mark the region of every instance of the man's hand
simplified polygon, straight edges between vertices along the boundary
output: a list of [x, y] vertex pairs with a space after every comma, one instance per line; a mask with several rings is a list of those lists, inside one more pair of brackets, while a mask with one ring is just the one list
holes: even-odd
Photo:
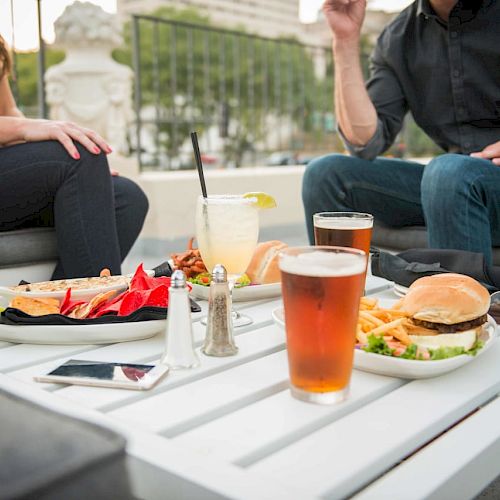
[[360, 33], [366, 10], [366, 0], [325, 0], [322, 9], [329, 25], [337, 41], [359, 38]]
[[495, 165], [500, 166], [500, 141], [488, 146], [479, 152], [473, 153], [470, 156], [472, 157], [486, 159], [490, 159]]

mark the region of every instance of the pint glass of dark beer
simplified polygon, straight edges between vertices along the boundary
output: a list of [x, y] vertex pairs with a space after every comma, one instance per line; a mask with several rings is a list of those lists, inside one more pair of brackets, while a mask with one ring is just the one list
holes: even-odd
[[353, 212], [322, 212], [313, 215], [315, 242], [316, 245], [337, 246], [355, 248], [363, 250], [368, 257], [369, 253], [373, 223], [373, 218], [372, 214]]
[[312, 246], [285, 249], [280, 255], [280, 265], [284, 306], [291, 391], [294, 396], [305, 401], [323, 404], [329, 404], [342, 401], [347, 397], [352, 368], [359, 303], [363, 291], [366, 256], [363, 251], [353, 248]]

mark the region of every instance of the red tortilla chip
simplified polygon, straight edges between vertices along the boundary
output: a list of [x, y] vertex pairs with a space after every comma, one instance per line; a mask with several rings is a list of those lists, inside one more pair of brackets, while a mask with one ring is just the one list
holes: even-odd
[[66, 292], [65, 296], [62, 303], [60, 307], [60, 314], [65, 315], [67, 315], [76, 308], [76, 307], [86, 303], [87, 302], [83, 301], [71, 300], [71, 288], [69, 288]]
[[168, 287], [164, 285], [161, 285], [151, 290], [135, 291], [129, 292], [122, 302], [118, 314], [120, 316], [126, 316], [138, 309], [142, 307], [152, 306], [157, 307], [168, 307]]
[[145, 272], [143, 268], [143, 264], [140, 264], [137, 269], [130, 283], [129, 287], [129, 291], [144, 290], [150, 290], [162, 285], [170, 286], [170, 277], [151, 277]]
[[168, 307], [168, 289], [170, 285], [170, 277], [162, 277], [154, 278], [147, 275], [141, 263], [137, 269], [129, 285], [129, 290], [124, 292], [113, 299], [95, 308], [88, 317], [99, 317], [108, 314], [116, 314], [120, 316], [127, 316], [142, 307], [152, 306], [159, 307]]

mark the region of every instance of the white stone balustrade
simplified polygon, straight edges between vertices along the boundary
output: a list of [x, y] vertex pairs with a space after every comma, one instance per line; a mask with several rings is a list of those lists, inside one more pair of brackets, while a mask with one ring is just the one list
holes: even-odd
[[50, 118], [57, 120], [71, 121], [94, 130], [103, 136], [112, 146], [115, 151], [124, 154], [128, 153], [127, 131], [133, 118], [132, 107], [132, 70], [127, 66], [118, 63], [111, 58], [112, 49], [122, 44], [122, 38], [116, 16], [105, 12], [98, 6], [90, 3], [78, 1], [67, 7], [55, 23], [56, 40], [55, 45], [66, 51], [66, 57], [63, 62], [49, 68], [46, 73], [47, 101], [50, 107]]

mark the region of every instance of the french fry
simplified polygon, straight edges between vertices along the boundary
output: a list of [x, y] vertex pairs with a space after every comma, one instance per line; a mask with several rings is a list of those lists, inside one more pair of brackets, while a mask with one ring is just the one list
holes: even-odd
[[370, 315], [377, 317], [382, 317], [386, 316], [393, 317], [391, 316], [402, 317], [408, 317], [408, 313], [407, 312], [394, 309], [379, 309], [377, 310], [373, 310], [369, 311]]
[[407, 346], [411, 344], [412, 343], [410, 338], [405, 330], [403, 326], [403, 323], [396, 328], [393, 332], [394, 337], [396, 338], [405, 345]]
[[358, 325], [356, 333], [356, 337], [358, 342], [362, 344], [366, 344], [368, 341], [367, 336], [362, 330], [359, 325]]
[[360, 318], [362, 318], [376, 326], [380, 326], [384, 324], [384, 321], [383, 321], [377, 317], [370, 311], [371, 312], [365, 311], [360, 311], [359, 314]]
[[385, 309], [378, 306], [378, 299], [361, 298], [356, 335], [358, 342], [363, 344], [366, 343], [369, 335], [383, 336], [384, 339], [392, 345], [398, 345], [402, 348], [412, 343], [409, 334], [420, 333], [423, 329], [414, 325], [408, 318], [408, 313], [399, 309], [400, 303], [395, 304], [389, 309]]
[[364, 310], [369, 309], [374, 309], [377, 305], [379, 300], [375, 299], [371, 299], [366, 297], [362, 297], [360, 301], [360, 309]]
[[372, 330], [366, 333], [369, 335], [371, 334], [376, 335], [381, 335], [395, 329], [398, 326], [402, 324], [406, 321], [406, 318], [399, 318], [397, 319], [392, 321], [388, 323], [384, 323], [383, 325], [379, 326]]

